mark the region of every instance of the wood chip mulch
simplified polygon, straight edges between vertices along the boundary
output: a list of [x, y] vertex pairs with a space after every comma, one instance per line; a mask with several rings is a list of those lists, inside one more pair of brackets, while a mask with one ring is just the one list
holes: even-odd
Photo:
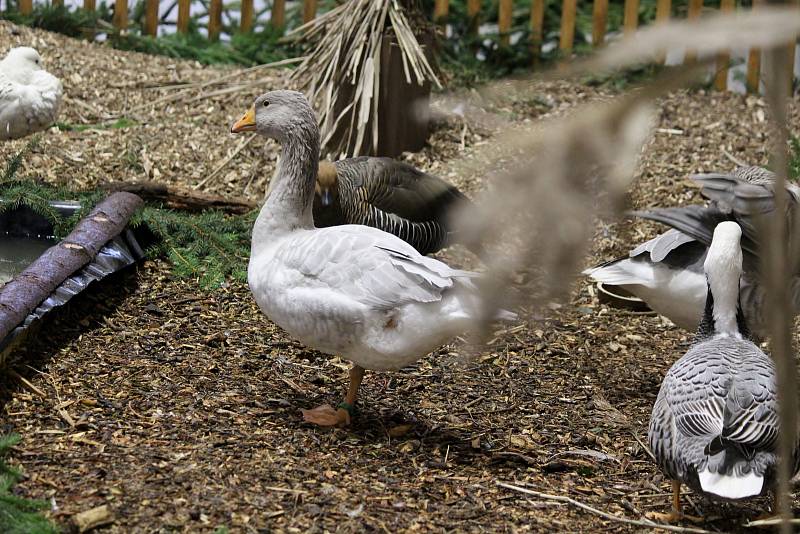
[[[107, 504], [111, 519], [102, 532], [212, 532], [223, 525], [232, 532], [449, 531], [625, 532], [642, 530], [562, 503], [499, 487], [502, 481], [547, 494], [566, 496], [619, 517], [640, 520], [646, 512], [668, 510], [669, 486], [644, 449], [649, 413], [666, 369], [688, 346], [691, 336], [658, 317], [632, 314], [600, 305], [585, 280], [577, 281], [570, 303], [552, 304], [544, 315], [502, 328], [473, 358], [465, 341], [457, 340], [402, 372], [367, 374], [353, 427], [324, 431], [303, 423], [298, 409], [338, 401], [346, 384], [348, 363], [305, 349], [265, 319], [242, 283], [203, 293], [193, 281], [173, 279], [166, 262], [150, 261], [82, 297], [52, 322], [16, 358], [15, 371], [31, 384], [6, 376], [2, 382], [2, 431], [18, 431], [24, 438], [11, 459], [27, 474], [17, 491], [26, 496], [51, 500], [51, 516], [64, 524], [77, 514]], [[115, 180], [152, 179], [184, 186], [196, 186], [222, 165], [202, 190], [260, 199], [274, 167], [275, 146], [256, 139], [231, 158], [241, 140], [226, 134], [230, 124], [260, 91], [284, 85], [279, 72], [244, 73], [118, 51], [0, 22], [0, 53], [13, 44], [32, 43], [40, 49], [48, 68], [64, 79], [68, 97], [61, 120], [73, 124], [105, 124], [121, 114], [137, 122], [125, 129], [49, 130], [26, 163], [25, 172], [81, 188]], [[674, 93], [662, 101], [658, 129], [644, 151], [631, 194], [631, 206], [674, 205], [700, 201], [683, 179], [690, 173], [733, 167], [725, 152], [750, 163], [767, 163], [766, 104], [758, 97], [692, 91]], [[492, 139], [492, 132], [452, 122], [439, 124], [428, 148], [408, 159], [455, 182], [470, 194], [487, 185], [477, 176], [450, 176], [447, 165]], [[546, 83], [535, 101], [510, 103], [506, 114], [517, 122], [568, 112], [575, 104], [608, 95], [577, 84]], [[723, 505], [689, 494], [686, 512], [707, 518], [701, 529], [729, 532], [766, 511], [768, 499]], [[590, 264], [619, 255], [659, 230], [656, 226], [628, 220], [599, 223]], [[191, 97], [165, 103], [158, 100], [177, 91], [168, 84], [208, 82], [229, 74], [238, 82], [272, 76], [275, 83], [209, 96], [226, 85], [192, 89]], [[0, 146], [0, 158], [6, 158], [23, 144], [17, 141]], [[792, 125], [800, 124], [797, 98], [791, 103]], [[443, 256], [461, 263], [461, 252], [450, 250]]]

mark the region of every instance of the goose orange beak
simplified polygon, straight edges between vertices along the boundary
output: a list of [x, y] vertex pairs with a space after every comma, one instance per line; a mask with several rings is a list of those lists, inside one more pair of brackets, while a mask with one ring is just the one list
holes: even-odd
[[253, 105], [231, 128], [231, 133], [238, 133], [256, 130], [255, 107]]

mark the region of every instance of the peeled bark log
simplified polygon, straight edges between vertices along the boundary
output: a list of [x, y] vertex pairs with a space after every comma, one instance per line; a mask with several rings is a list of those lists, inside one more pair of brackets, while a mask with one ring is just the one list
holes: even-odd
[[113, 194], [96, 206], [87, 217], [81, 220], [66, 238], [46, 251], [22, 272], [0, 289], [0, 340], [4, 338], [17, 326], [68, 277], [93, 260], [101, 248], [110, 240], [121, 233], [134, 213], [143, 203], [139, 197], [129, 193], [122, 192]]
[[257, 207], [257, 203], [241, 198], [230, 198], [149, 181], [131, 183], [115, 182], [105, 185], [104, 189], [111, 191], [124, 191], [136, 194], [148, 201], [162, 202], [167, 208], [191, 211], [201, 211], [207, 209], [216, 209], [235, 214], [244, 214]]

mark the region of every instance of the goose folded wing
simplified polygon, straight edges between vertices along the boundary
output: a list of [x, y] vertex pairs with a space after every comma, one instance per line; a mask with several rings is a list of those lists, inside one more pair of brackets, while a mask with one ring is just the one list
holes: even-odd
[[726, 402], [723, 418], [723, 427], [722, 436], [729, 440], [753, 449], [769, 449], [774, 448], [778, 433], [779, 422], [774, 384], [766, 376], [756, 377], [749, 376], [744, 380], [739, 380], [726, 397]]
[[348, 159], [338, 163], [337, 167], [342, 170], [342, 174], [353, 176], [352, 180], [342, 180], [339, 187], [353, 187], [355, 195], [364, 199], [369, 205], [389, 215], [394, 215], [412, 222], [442, 221], [453, 207], [469, 200], [457, 188], [439, 178], [422, 172], [410, 165], [387, 158], [370, 158], [364, 162], [363, 176], [357, 175], [354, 170], [347, 171]]
[[474, 273], [452, 269], [439, 261], [422, 256], [401, 240], [375, 229], [362, 226], [342, 226], [316, 230], [281, 253], [286, 266], [301, 274], [308, 283], [340, 294], [375, 309], [385, 310], [394, 308], [410, 303], [423, 303], [440, 301], [444, 293], [454, 287], [457, 282], [464, 284]]

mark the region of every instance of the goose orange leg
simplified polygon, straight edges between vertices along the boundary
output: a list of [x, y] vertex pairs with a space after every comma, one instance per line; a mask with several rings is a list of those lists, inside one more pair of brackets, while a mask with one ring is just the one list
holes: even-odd
[[321, 426], [348, 426], [351, 422], [351, 415], [357, 396], [359, 388], [365, 372], [365, 369], [355, 364], [349, 371], [350, 382], [347, 393], [344, 401], [335, 408], [327, 404], [315, 408], [310, 410], [302, 410], [303, 417], [305, 421]]
[[681, 510], [680, 492], [681, 486], [681, 482], [673, 479], [672, 484], [673, 495], [672, 496], [672, 510], [668, 513], [650, 512], [645, 515], [649, 519], [670, 523], [685, 519], [694, 522], [703, 522], [703, 518], [683, 514]]

